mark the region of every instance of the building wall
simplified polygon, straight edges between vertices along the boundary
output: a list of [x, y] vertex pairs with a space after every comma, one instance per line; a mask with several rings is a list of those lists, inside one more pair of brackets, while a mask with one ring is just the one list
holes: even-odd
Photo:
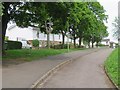
[[32, 32], [32, 28], [28, 27], [30, 28], [20, 28], [16, 26], [16, 27], [13, 28], [9, 30], [8, 28], [6, 32], [6, 37], [7, 35], [9, 40], [13, 40], [16, 41], [17, 39], [20, 40], [24, 39], [25, 40], [33, 40]]
[[[8, 39], [11, 40], [17, 41], [17, 40], [22, 42], [24, 47], [29, 45], [27, 43], [28, 40], [32, 40], [37, 39], [41, 41], [45, 41], [46, 43], [47, 39], [47, 35], [43, 33], [40, 32], [39, 29], [35, 29], [31, 27], [25, 28], [21, 28], [16, 26], [14, 27], [9, 30], [9, 27], [6, 32], [6, 36], [8, 36]], [[62, 35], [60, 34], [50, 34], [50, 40], [51, 42], [56, 41], [54, 42], [58, 43], [62, 42]], [[76, 39], [76, 44], [78, 44], [79, 40], [80, 39]], [[65, 43], [67, 43], [67, 39], [68, 40], [66, 36], [65, 38]], [[37, 36], [38, 30], [39, 32], [39, 39]], [[73, 43], [73, 40], [69, 39], [70, 40], [68, 41]], [[82, 44], [83, 46], [83, 41]]]
[[[33, 28], [31, 27], [26, 28], [22, 28], [15, 26], [15, 27], [9, 30], [10, 29], [7, 29], [6, 34], [7, 37], [8, 35], [9, 39], [9, 40], [13, 40], [16, 41], [17, 39], [20, 40], [24, 39], [25, 40], [32, 40], [36, 39], [43, 40], [47, 40], [47, 35], [43, 33], [39, 32], [39, 38], [37, 37], [37, 33], [38, 31], [37, 30], [33, 30]], [[50, 34], [50, 41], [57, 41], [62, 42], [62, 35], [61, 34], [57, 35], [59, 34]], [[67, 37], [65, 37], [65, 42], [67, 42]]]
[[[7, 28], [6, 33], [6, 37], [7, 35], [9, 40], [17, 41], [21, 41], [23, 45], [23, 47], [28, 46], [26, 42], [29, 40], [32, 40], [37, 39], [41, 41], [47, 41], [47, 35], [43, 33], [42, 33], [37, 29], [35, 29], [31, 27], [25, 28], [21, 28], [17, 26], [14, 25], [14, 27], [13, 25], [11, 29], [11, 27]], [[62, 42], [62, 35], [61, 34], [57, 35], [59, 34], [50, 34], [50, 41]], [[37, 36], [38, 30], [39, 32], [39, 39]], [[67, 41], [67, 37], [65, 37], [65, 44]], [[71, 41], [70, 38], [69, 41]]]

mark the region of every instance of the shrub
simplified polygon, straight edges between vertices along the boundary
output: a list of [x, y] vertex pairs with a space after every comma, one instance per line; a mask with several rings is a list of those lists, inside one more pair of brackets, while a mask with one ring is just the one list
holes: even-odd
[[[67, 49], [68, 45], [67, 44], [61, 45], [63, 44], [59, 44], [57, 45], [51, 46], [51, 48], [58, 49]], [[70, 44], [69, 47], [70, 49]]]
[[9, 39], [9, 37], [7, 36], [5, 36], [5, 40], [8, 41]]
[[95, 46], [105, 47], [103, 46], [110, 46], [108, 45], [103, 44], [99, 44]]
[[54, 45], [54, 49], [62, 49], [62, 44], [57, 44], [59, 45]]
[[82, 46], [76, 45], [77, 48], [85, 48], [85, 46], [81, 45]]
[[39, 47], [39, 40], [35, 39], [37, 40], [33, 40], [32, 43], [32, 45], [35, 47]]
[[5, 47], [7, 48], [4, 48], [8, 50], [15, 49], [21, 49], [22, 47], [22, 43], [18, 41], [5, 41]]

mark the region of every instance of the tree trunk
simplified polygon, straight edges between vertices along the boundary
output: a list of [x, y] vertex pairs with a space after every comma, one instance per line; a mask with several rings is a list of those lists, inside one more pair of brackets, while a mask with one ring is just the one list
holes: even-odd
[[3, 6], [4, 6], [2, 20], [2, 55], [4, 55], [5, 54], [4, 43], [6, 31], [7, 27], [7, 23], [8, 23], [10, 18], [8, 12], [8, 7], [9, 9], [10, 2], [4, 2]]
[[94, 48], [94, 43], [92, 39], [92, 48]]
[[47, 22], [45, 20], [45, 25], [47, 36], [47, 48], [50, 49], [50, 35], [49, 37], [50, 33], [49, 30], [47, 26]]
[[74, 37], [74, 48], [76, 48], [76, 39]]
[[3, 16], [2, 19], [2, 55], [6, 54], [5, 53], [4, 49], [5, 51], [4, 46], [5, 35], [7, 27], [7, 21], [3, 19], [5, 18]]
[[88, 47], [91, 48], [90, 46], [90, 42], [89, 41]]
[[100, 42], [96, 42], [96, 46], [98, 49], [98, 43]]
[[88, 47], [90, 48], [90, 40], [88, 43]]
[[81, 43], [82, 39], [83, 38], [79, 37], [79, 47], [81, 47]]
[[47, 48], [50, 49], [50, 36], [49, 35], [51, 34], [47, 33]]
[[92, 39], [92, 48], [94, 48], [94, 39]]
[[65, 36], [63, 32], [62, 35], [62, 48], [64, 48]]
[[74, 48], [76, 48], [76, 38], [74, 36]]
[[55, 43], [54, 39], [55, 41], [54, 37], [54, 33], [53, 36], [53, 45], [52, 45], [53, 47]]

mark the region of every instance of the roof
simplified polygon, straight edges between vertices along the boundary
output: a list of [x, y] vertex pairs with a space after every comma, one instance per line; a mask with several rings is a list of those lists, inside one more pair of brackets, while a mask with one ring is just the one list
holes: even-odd
[[110, 39], [104, 39], [101, 41], [110, 41]]
[[16, 25], [13, 25], [9, 27], [8, 30], [10, 30], [16, 27]]
[[39, 31], [41, 29], [34, 27], [33, 26], [33, 30]]

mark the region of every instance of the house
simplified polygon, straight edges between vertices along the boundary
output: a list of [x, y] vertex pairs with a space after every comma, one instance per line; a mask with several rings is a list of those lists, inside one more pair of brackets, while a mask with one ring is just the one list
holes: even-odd
[[110, 39], [103, 39], [101, 42], [101, 44], [108, 45], [109, 47], [110, 43]]
[[103, 39], [101, 42], [101, 44], [103, 44], [110, 47], [111, 48], [116, 48], [116, 45], [119, 44], [119, 39], [117, 44], [115, 41], [111, 41], [110, 39]]
[[[31, 27], [25, 28], [21, 28], [17, 26], [15, 25], [17, 24], [12, 24], [14, 25], [9, 26], [6, 31], [6, 36], [9, 40], [18, 41], [22, 42], [22, 46], [23, 48], [28, 47], [30, 47], [32, 40], [37, 39], [40, 41], [40, 47], [45, 47], [46, 46], [47, 36], [46, 34], [39, 32], [41, 31], [37, 28]], [[62, 35], [60, 34], [50, 34], [50, 40], [51, 44], [60, 44], [58, 43], [62, 42]], [[65, 43], [67, 43], [67, 37], [65, 37]]]

